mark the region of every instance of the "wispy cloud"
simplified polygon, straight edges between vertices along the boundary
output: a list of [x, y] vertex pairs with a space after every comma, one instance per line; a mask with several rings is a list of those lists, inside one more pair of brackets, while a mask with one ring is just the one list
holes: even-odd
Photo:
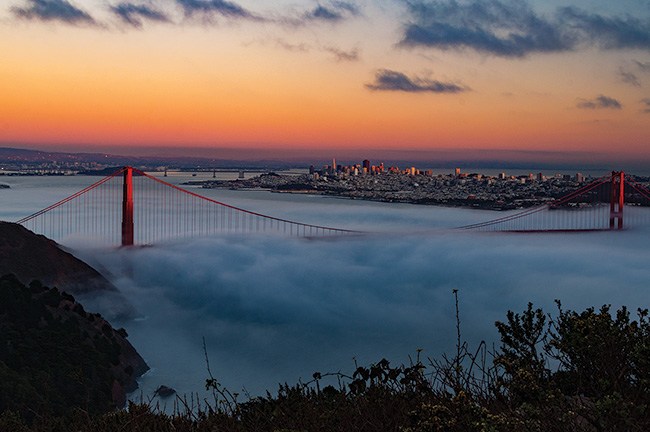
[[359, 52], [357, 48], [347, 51], [331, 46], [327, 46], [323, 47], [323, 51], [329, 52], [334, 55], [335, 59], [340, 62], [344, 62], [357, 61], [359, 60]]
[[183, 9], [187, 17], [188, 16], [198, 14], [211, 15], [215, 14], [230, 18], [241, 19], [245, 19], [263, 21], [263, 18], [254, 14], [236, 3], [222, 0], [175, 0]]
[[410, 22], [406, 25], [400, 45], [405, 46], [421, 46], [442, 49], [469, 49], [484, 53], [506, 57], [522, 57], [532, 54], [571, 51], [583, 46], [596, 46], [602, 49], [650, 49], [650, 24], [631, 17], [620, 18], [587, 13], [572, 7], [559, 8], [551, 18], [535, 12], [526, 2], [510, 2], [495, 0], [475, 0], [461, 4], [454, 0], [426, 2], [418, 0], [409, 3]]
[[380, 69], [375, 74], [375, 81], [369, 84], [365, 84], [365, 87], [371, 90], [390, 91], [397, 91], [417, 93], [425, 92], [440, 93], [459, 93], [469, 90], [468, 88], [451, 82], [443, 82], [426, 78], [422, 78], [418, 77], [410, 78], [405, 74], [400, 72], [384, 69]]
[[279, 38], [275, 40], [277, 46], [285, 50], [292, 52], [308, 52], [311, 50], [311, 46], [307, 44], [303, 43], [296, 43], [298, 44], [291, 43], [283, 39]]
[[560, 8], [558, 13], [559, 19], [558, 25], [566, 32], [572, 29], [578, 32], [578, 42], [590, 45], [597, 45], [604, 49], [650, 49], [650, 22], [631, 17], [611, 17], [595, 14], [590, 14], [573, 7]]
[[143, 19], [160, 22], [170, 22], [169, 17], [162, 12], [146, 5], [140, 5], [124, 2], [114, 6], [110, 6], [110, 10], [116, 15], [125, 23], [134, 27], [139, 28], [143, 26]]
[[642, 105], [643, 103], [643, 108], [640, 110], [644, 113], [649, 114], [650, 112], [650, 98], [645, 98], [641, 100]]
[[646, 73], [650, 73], [650, 62], [646, 63], [635, 61], [636, 64], [639, 70]]
[[636, 87], [641, 87], [641, 84], [637, 76], [633, 73], [621, 67], [620, 69], [619, 67], [618, 75], [621, 81]]
[[581, 109], [622, 109], [621, 103], [617, 100], [613, 98], [602, 95], [600, 95], [594, 99], [579, 99], [576, 106]]
[[316, 8], [311, 11], [304, 14], [303, 17], [306, 20], [315, 20], [336, 22], [344, 19], [348, 15], [355, 15], [358, 13], [358, 9], [353, 4], [345, 2], [333, 2], [331, 6], [327, 7], [319, 4]]
[[11, 10], [14, 15], [22, 19], [45, 21], [58, 21], [70, 24], [89, 24], [93, 25], [97, 22], [86, 12], [65, 0], [26, 0], [26, 5], [23, 7], [12, 7]]
[[360, 14], [359, 9], [353, 3], [342, 1], [333, 1], [325, 5], [319, 3], [316, 7], [301, 14], [296, 17], [286, 18], [288, 17], [277, 19], [278, 22], [297, 27], [320, 22], [328, 22], [334, 24], [345, 20]]

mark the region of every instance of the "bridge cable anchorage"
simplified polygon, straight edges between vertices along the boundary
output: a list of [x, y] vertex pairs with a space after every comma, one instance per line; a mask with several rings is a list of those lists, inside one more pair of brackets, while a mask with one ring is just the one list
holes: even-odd
[[[492, 220], [458, 227], [453, 230], [468, 230], [522, 232], [581, 231], [598, 231], [612, 229], [623, 229], [623, 209], [630, 211], [630, 206], [645, 207], [644, 214], [634, 215], [633, 224], [637, 222], [639, 218], [650, 219], [650, 214], [647, 210], [650, 205], [650, 192], [637, 183], [628, 175], [622, 172], [612, 172], [570, 193], [551, 202]], [[546, 213], [547, 217], [541, 217], [541, 212], [556, 210]], [[576, 210], [580, 211], [581, 215], [575, 216]], [[605, 211], [605, 204], [609, 204], [608, 211]]]
[[18, 221], [29, 229], [59, 240], [70, 235], [82, 235], [84, 239], [95, 238], [128, 246], [136, 244], [149, 244], [173, 238], [200, 237], [215, 235], [240, 235], [252, 233], [280, 233], [292, 236], [309, 237], [366, 234], [362, 231], [301, 223], [257, 213], [217, 201], [168, 183], [131, 166], [126, 166], [76, 193]]

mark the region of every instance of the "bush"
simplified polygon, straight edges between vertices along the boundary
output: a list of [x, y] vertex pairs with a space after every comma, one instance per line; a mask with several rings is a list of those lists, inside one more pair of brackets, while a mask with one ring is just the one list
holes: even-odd
[[[385, 359], [368, 366], [356, 366], [352, 374], [316, 372], [310, 382], [280, 385], [276, 394], [239, 401], [239, 395], [223, 388], [208, 370], [207, 389], [212, 391], [213, 398], [210, 402], [176, 396], [173, 415], [166, 414], [150, 403], [130, 404], [128, 409], [104, 414], [80, 408], [79, 402], [69, 398], [72, 388], [61, 390], [61, 402], [53, 393], [43, 393], [42, 382], [51, 378], [33, 369], [29, 377], [19, 374], [0, 361], [0, 430], [17, 430], [172, 431], [390, 431], [413, 432], [446, 431], [611, 431], [650, 430], [650, 326], [647, 310], [638, 310], [634, 320], [625, 307], [612, 314], [609, 306], [577, 312], [562, 309], [560, 302], [555, 317], [529, 305], [522, 313], [507, 312], [505, 321], [495, 323], [501, 342], [492, 352], [482, 342], [474, 352], [461, 338], [460, 321], [457, 314], [457, 346], [454, 355], [422, 361], [419, 354], [407, 365], [393, 366]], [[97, 355], [113, 360], [116, 348], [107, 338], [94, 340]], [[25, 407], [33, 413], [51, 413], [49, 418], [25, 415]], [[0, 340], [0, 359], [7, 358], [6, 345]], [[336, 380], [339, 384], [320, 386], [325, 378]], [[25, 344], [30, 346], [34, 334], [25, 334]]]

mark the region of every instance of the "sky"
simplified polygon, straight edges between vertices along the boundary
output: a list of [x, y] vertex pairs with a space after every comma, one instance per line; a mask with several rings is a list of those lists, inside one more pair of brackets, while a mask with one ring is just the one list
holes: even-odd
[[139, 147], [176, 148], [307, 151], [333, 153], [354, 150], [441, 152], [495, 152], [515, 160], [520, 152], [536, 152], [562, 159], [563, 155], [650, 161], [650, 0], [593, 1], [421, 0], [300, 1], [218, 0], [5, 0], [0, 3], [0, 145], [88, 151]]

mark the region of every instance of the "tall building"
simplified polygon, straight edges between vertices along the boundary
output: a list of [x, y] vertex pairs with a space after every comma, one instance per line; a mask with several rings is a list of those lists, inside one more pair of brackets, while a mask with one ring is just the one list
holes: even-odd
[[365, 167], [365, 172], [367, 172], [369, 173], [371, 169], [370, 162], [370, 161], [366, 159], [366, 160], [363, 161], [362, 166], [364, 169]]

